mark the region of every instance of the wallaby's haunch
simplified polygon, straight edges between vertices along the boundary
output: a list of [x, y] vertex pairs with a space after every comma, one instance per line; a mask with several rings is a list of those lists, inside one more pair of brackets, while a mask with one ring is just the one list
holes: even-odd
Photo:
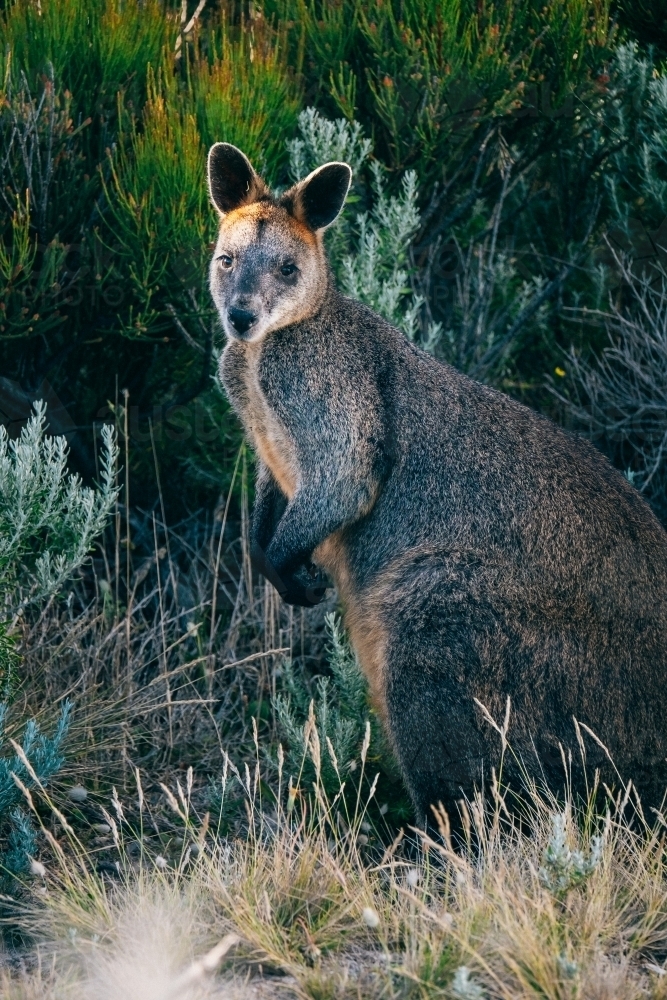
[[[211, 290], [228, 339], [220, 364], [222, 382], [260, 460], [252, 532], [255, 559], [290, 604], [313, 604], [324, 594], [326, 572], [334, 580], [346, 611], [345, 622], [378, 710], [385, 719], [420, 821], [440, 799], [448, 808], [485, 781], [499, 757], [500, 741], [475, 699], [501, 721], [508, 695], [512, 705], [510, 741], [531, 773], [563, 788], [562, 747], [577, 749], [574, 718], [589, 727], [608, 748], [624, 780], [631, 777], [644, 795], [644, 806], [660, 804], [667, 777], [667, 535], [638, 493], [593, 447], [516, 402], [423, 353], [374, 312], [336, 292], [325, 258], [322, 236], [344, 204], [352, 173], [345, 163], [325, 165], [280, 197], [272, 196], [239, 149], [220, 142], [209, 153], [209, 191], [222, 219], [211, 269]], [[588, 766], [613, 782], [614, 773], [601, 746], [583, 730]]]

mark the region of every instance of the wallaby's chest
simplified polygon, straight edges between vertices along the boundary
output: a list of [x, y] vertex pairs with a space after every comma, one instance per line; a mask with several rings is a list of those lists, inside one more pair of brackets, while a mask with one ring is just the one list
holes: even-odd
[[242, 344], [234, 342], [225, 349], [221, 363], [221, 378], [228, 396], [243, 423], [253, 448], [270, 471], [285, 495], [290, 499], [295, 493], [299, 480], [296, 449], [292, 438], [266, 397], [260, 383], [261, 344]]

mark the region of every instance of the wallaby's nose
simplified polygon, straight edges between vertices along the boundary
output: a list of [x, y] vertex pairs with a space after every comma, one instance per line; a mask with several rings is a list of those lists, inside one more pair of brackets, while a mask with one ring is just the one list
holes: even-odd
[[232, 307], [228, 311], [228, 317], [230, 322], [236, 331], [240, 334], [245, 334], [257, 319], [255, 314], [246, 310]]

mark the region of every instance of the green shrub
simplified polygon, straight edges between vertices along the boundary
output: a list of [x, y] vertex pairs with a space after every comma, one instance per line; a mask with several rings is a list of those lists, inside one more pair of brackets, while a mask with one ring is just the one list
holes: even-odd
[[[649, 56], [642, 55], [634, 42], [618, 46], [610, 67], [607, 102], [605, 108], [608, 124], [615, 141], [609, 155], [609, 165], [604, 177], [609, 203], [608, 233], [613, 247], [626, 253], [638, 261], [637, 274], [644, 270], [640, 263], [652, 265], [659, 259], [666, 260], [664, 246], [667, 242], [667, 76]], [[600, 253], [601, 259], [613, 268], [614, 264], [608, 253]]]
[[[41, 0], [40, 4], [27, 0], [15, 0], [4, 6], [0, 24], [0, 42], [7, 64], [10, 59], [15, 71], [23, 71], [32, 89], [48, 64], [52, 65], [57, 87], [70, 94], [74, 120], [94, 115], [93, 132], [104, 125], [104, 119], [114, 113], [119, 90], [134, 103], [140, 106], [145, 98], [146, 66], [159, 66], [165, 46], [173, 50], [178, 30], [178, 20], [159, 0]], [[101, 132], [96, 137], [103, 153], [104, 141], [113, 138]]]
[[35, 404], [35, 412], [17, 440], [10, 441], [4, 428], [0, 425], [0, 606], [4, 617], [16, 619], [27, 607], [56, 593], [86, 558], [96, 537], [100, 534], [116, 499], [115, 472], [117, 453], [113, 431], [109, 424], [102, 427], [101, 485], [98, 491], [83, 486], [79, 477], [66, 473], [67, 451], [66, 440], [45, 435], [45, 406], [41, 402]]
[[286, 163], [285, 136], [293, 135], [301, 101], [299, 90], [286, 64], [282, 38], [272, 33], [263, 21], [251, 21], [244, 30], [234, 31], [224, 19], [219, 30], [211, 35], [206, 53], [194, 58], [189, 78], [188, 100], [193, 102], [202, 139], [206, 152], [213, 143], [223, 139], [242, 148], [258, 171], [272, 183], [279, 183], [284, 175]]
[[248, 54], [249, 38], [243, 34], [233, 43], [223, 25], [218, 54], [215, 34], [211, 40], [212, 52], [191, 62], [186, 83], [182, 85], [166, 66], [156, 73], [148, 66], [147, 99], [140, 116], [121, 114], [117, 146], [109, 159], [110, 180], [104, 184], [116, 248], [115, 266], [132, 287], [130, 307], [119, 312], [118, 319], [123, 336], [158, 344], [174, 326], [174, 307], [191, 331], [194, 340], [201, 339], [200, 318], [210, 327], [213, 312], [208, 293], [209, 245], [216, 235], [217, 219], [211, 208], [206, 185], [206, 155], [210, 145], [221, 138], [239, 144], [270, 177], [279, 173], [279, 163], [285, 159], [284, 134], [292, 131], [296, 121], [296, 102], [279, 60], [278, 48], [267, 40]]
[[[283, 185], [314, 158], [356, 154], [357, 184], [345, 218], [328, 238], [342, 285], [399, 324], [408, 335], [464, 369], [548, 409], [552, 404], [542, 385], [573, 338], [579, 347], [600, 346], [599, 333], [569, 324], [562, 307], [596, 298], [597, 290], [590, 253], [615, 211], [601, 185], [629, 183], [616, 146], [633, 146], [631, 121], [620, 129], [614, 96], [606, 86], [616, 41], [606, 0], [510, 0], [500, 8], [470, 0], [370, 0], [264, 0], [263, 5], [207, 7], [187, 39], [180, 36], [180, 4], [137, 0], [12, 0], [0, 13], [2, 99], [0, 114], [0, 369], [34, 399], [44, 378], [52, 384], [78, 429], [77, 456], [83, 470], [94, 472], [93, 425], [114, 413], [122, 425], [123, 390], [127, 390], [133, 501], [148, 508], [156, 496], [155, 465], [175, 471], [162, 482], [171, 513], [209, 506], [229, 485], [241, 430], [212, 382], [217, 328], [206, 285], [208, 247], [216, 225], [205, 191], [204, 160], [208, 144], [224, 138], [242, 147], [273, 185]], [[308, 124], [296, 122], [305, 103], [318, 111]]]
[[584, 80], [592, 68], [597, 69], [600, 52], [608, 42], [609, 4], [584, 0], [558, 0], [539, 6], [528, 0], [511, 0], [500, 7], [464, 0], [370, 0], [266, 0], [263, 9], [291, 26], [291, 45], [309, 88], [316, 89], [318, 104], [373, 127], [379, 156], [393, 168], [401, 171], [419, 164], [420, 181], [429, 184], [445, 179], [479, 124], [486, 116], [510, 109], [530, 83], [548, 79], [554, 101], [559, 104], [568, 91]]
[[663, 519], [667, 516], [665, 458], [667, 411], [664, 404], [667, 381], [667, 318], [665, 306], [667, 272], [667, 76], [633, 44], [620, 45], [611, 64], [605, 106], [609, 150], [603, 180], [607, 203], [607, 226], [594, 252], [589, 294], [574, 301], [568, 313], [574, 329], [582, 332], [565, 359], [555, 391], [577, 426], [587, 431], [646, 496]]
[[93, 424], [116, 414], [121, 427], [123, 390], [128, 390], [131, 467], [135, 502], [150, 504], [156, 492], [154, 449], [160, 466], [177, 464], [187, 474], [176, 490], [165, 476], [166, 499], [183, 512], [227, 488], [231, 456], [238, 450], [240, 431], [212, 382], [215, 319], [207, 291], [208, 246], [215, 232], [215, 215], [209, 206], [205, 182], [205, 155], [210, 142], [223, 137], [239, 142], [269, 174], [285, 170], [285, 136], [294, 130], [300, 91], [288, 71], [279, 36], [266, 25], [229, 26], [224, 13], [212, 13], [176, 54], [180, 9], [154, 2], [47, 0], [40, 7], [31, 0], [17, 0], [0, 12], [0, 37], [5, 51], [0, 119], [0, 369], [33, 397], [44, 378], [51, 383], [78, 429], [77, 457], [84, 472], [94, 473]]

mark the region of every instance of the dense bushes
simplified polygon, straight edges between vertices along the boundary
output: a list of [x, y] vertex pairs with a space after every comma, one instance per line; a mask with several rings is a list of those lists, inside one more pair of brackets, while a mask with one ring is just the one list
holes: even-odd
[[[217, 452], [215, 491], [223, 484], [228, 433], [237, 447], [237, 429], [225, 426], [225, 405], [212, 387], [212, 316], [206, 288], [207, 252], [216, 224], [206, 196], [204, 170], [207, 145], [222, 134], [241, 143], [274, 176], [286, 162], [285, 136], [294, 132], [299, 101], [276, 36], [260, 26], [231, 32], [224, 17], [216, 16], [194, 45], [185, 44], [177, 60], [178, 16], [158, 4], [50, 1], [42, 8], [22, 0], [0, 16], [0, 36], [5, 49], [2, 119], [4, 213], [2, 217], [0, 360], [1, 371], [33, 398], [47, 379], [69, 415], [72, 447], [82, 471], [93, 471], [93, 424], [119, 414], [126, 403], [136, 501], [150, 504], [155, 496], [153, 444], [159, 456], [197, 465], [200, 450]], [[196, 506], [202, 496], [168, 488], [169, 497], [182, 496], [185, 506]], [[189, 483], [207, 483], [201, 471]]]
[[[156, 464], [172, 514], [207, 505], [229, 484], [240, 432], [213, 380], [218, 333], [207, 290], [208, 248], [216, 226], [205, 191], [204, 157], [209, 143], [222, 137], [241, 145], [273, 185], [280, 186], [331, 154], [355, 159], [355, 189], [341, 223], [329, 239], [340, 283], [403, 326], [407, 334], [469, 372], [553, 412], [553, 396], [544, 391], [545, 374], [564, 371], [563, 395], [569, 392], [562, 350], [603, 349], [604, 332], [577, 319], [571, 308], [598, 308], [616, 279], [602, 236], [607, 230], [618, 248], [652, 240], [665, 216], [665, 78], [659, 65], [621, 38], [606, 0], [507, 0], [499, 7], [459, 0], [265, 0], [263, 7], [232, 2], [206, 7], [184, 36], [190, 13], [168, 3], [109, 0], [13, 0], [0, 15], [3, 93], [0, 136], [0, 361], [2, 422], [26, 420], [32, 400], [53, 391], [67, 419], [63, 425], [82, 473], [94, 472], [94, 426], [111, 419], [126, 433], [134, 503], [146, 507], [156, 501]], [[624, 8], [619, 14], [626, 35], [631, 26]]]
[[[156, 497], [155, 459], [179, 475], [163, 477], [167, 504], [180, 511], [208, 503], [229, 481], [239, 432], [213, 382], [216, 330], [206, 287], [207, 248], [216, 226], [204, 186], [204, 156], [209, 143], [221, 137], [240, 144], [274, 185], [288, 184], [299, 110], [313, 105], [327, 118], [355, 119], [374, 150], [358, 161], [357, 187], [344, 224], [354, 230], [353, 211], [378, 211], [379, 164], [384, 164], [383, 191], [420, 206], [419, 225], [393, 235], [405, 259], [394, 264], [394, 309], [424, 342], [439, 328], [442, 354], [480, 376], [545, 404], [541, 384], [573, 336], [561, 313], [568, 286], [588, 295], [590, 254], [612, 203], [599, 204], [602, 174], [622, 168], [611, 158], [616, 126], [607, 78], [618, 72], [622, 91], [633, 72], [619, 65], [612, 71], [614, 32], [604, 0], [559, 0], [540, 7], [525, 0], [510, 0], [499, 8], [470, 3], [267, 0], [266, 5], [207, 7], [185, 37], [179, 8], [152, 2], [14, 0], [0, 16], [3, 55], [0, 363], [4, 377], [20, 385], [29, 402], [48, 381], [69, 415], [68, 434], [81, 471], [94, 469], [93, 425], [107, 418], [127, 426], [134, 501], [151, 505]], [[351, 292], [366, 286], [373, 245], [373, 215], [354, 237], [351, 258], [341, 274]], [[417, 311], [398, 293], [409, 286]]]

